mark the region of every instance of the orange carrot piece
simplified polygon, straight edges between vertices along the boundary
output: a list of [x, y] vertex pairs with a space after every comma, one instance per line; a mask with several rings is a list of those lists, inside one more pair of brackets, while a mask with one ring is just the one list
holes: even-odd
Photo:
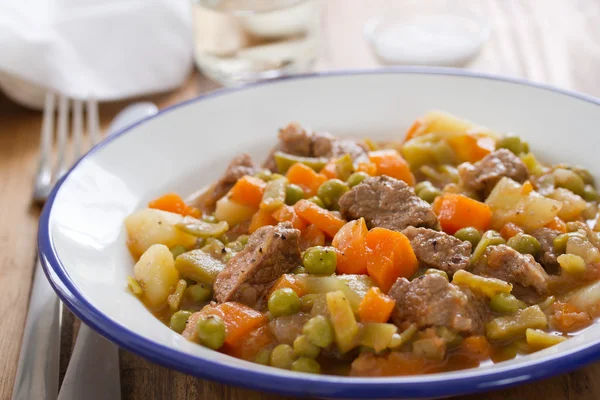
[[436, 198], [433, 204], [433, 210], [438, 217], [443, 231], [449, 234], [453, 234], [458, 230], [465, 227], [474, 227], [482, 231], [488, 230], [491, 221], [492, 213], [489, 206], [484, 203], [475, 200], [460, 194], [450, 193], [446, 193]]
[[476, 133], [468, 133], [464, 135], [449, 136], [447, 140], [449, 144], [457, 155], [457, 159], [461, 162], [467, 161], [472, 163], [478, 161], [495, 150], [495, 140], [486, 134]]
[[305, 288], [300, 282], [297, 276], [293, 274], [283, 274], [277, 281], [269, 293], [269, 295], [275, 291], [279, 289], [285, 288], [289, 288], [293, 290], [297, 293], [299, 297], [303, 296], [306, 292]]
[[337, 170], [336, 165], [336, 161], [335, 159], [331, 159], [326, 165], [319, 173], [325, 176], [329, 179], [333, 179], [338, 178]]
[[395, 300], [384, 294], [381, 291], [378, 287], [371, 287], [366, 293], [359, 306], [359, 315], [361, 322], [377, 322], [384, 323], [388, 321], [395, 306]]
[[530, 194], [534, 189], [532, 183], [528, 180], [524, 182], [521, 188], [521, 194], [524, 196], [526, 196]]
[[247, 335], [241, 338], [240, 342], [227, 344], [222, 348], [222, 352], [231, 356], [249, 361], [255, 361], [261, 350], [271, 345], [275, 340], [268, 326], [266, 325], [262, 325], [253, 330]]
[[326, 176], [315, 172], [313, 169], [301, 163], [296, 163], [289, 169], [286, 176], [287, 176], [289, 182], [296, 184], [302, 188], [308, 197], [316, 195], [317, 191], [321, 184], [327, 180]]
[[201, 217], [201, 212], [197, 208], [193, 207], [187, 205], [184, 201], [178, 194], [174, 193], [169, 193], [164, 195], [149, 202], [148, 205], [149, 208], [157, 209], [174, 213], [180, 214], [186, 216], [188, 215], [197, 218]]
[[418, 261], [407, 237], [401, 233], [383, 228], [373, 228], [366, 234], [366, 243], [371, 252], [367, 265], [368, 273], [383, 292], [387, 293], [396, 280], [400, 277], [404, 277], [409, 278], [417, 272], [418, 266]]
[[257, 208], [259, 208], [264, 192], [266, 185], [264, 181], [258, 178], [250, 176], [244, 176], [237, 181], [230, 191], [230, 198], [235, 202]]
[[515, 224], [511, 222], [508, 222], [502, 227], [500, 231], [500, 235], [506, 240], [507, 240], [516, 235], [519, 233], [523, 233], [524, 232], [520, 227]]
[[226, 344], [230, 345], [234, 345], [239, 342], [240, 339], [247, 335], [256, 328], [267, 323], [268, 319], [264, 314], [240, 303], [234, 302], [220, 303], [216, 308], [220, 310], [222, 318], [227, 328], [227, 335], [225, 341]]
[[567, 228], [566, 224], [563, 220], [558, 217], [553, 217], [555, 218], [545, 225], [545, 227], [558, 231], [562, 233], [566, 233], [567, 232]]
[[301, 231], [306, 228], [306, 224], [296, 213], [293, 207], [288, 205], [284, 205], [279, 208], [272, 213], [272, 217], [278, 222], [284, 222], [288, 221], [292, 223], [293, 227]]
[[330, 237], [334, 237], [339, 230], [344, 226], [345, 221], [338, 217], [336, 215], [329, 211], [320, 207], [314, 203], [304, 199], [303, 199], [294, 204], [294, 209], [299, 216], [310, 223], [315, 225], [326, 234]]
[[368, 230], [364, 218], [351, 221], [345, 224], [337, 233], [332, 241], [332, 245], [338, 250], [337, 261], [337, 265], [336, 269], [338, 273], [349, 274], [367, 274], [367, 263], [370, 256], [366, 243], [366, 237]]
[[459, 350], [461, 353], [465, 353], [474, 358], [480, 361], [489, 359], [491, 354], [492, 348], [489, 342], [485, 336], [469, 336], [461, 342]]
[[415, 183], [415, 178], [411, 171], [408, 163], [404, 159], [396, 150], [389, 149], [387, 150], [382, 150], [374, 151], [369, 153], [369, 158], [372, 163], [376, 165], [377, 171], [377, 175], [386, 175], [403, 181], [413, 187]]
[[277, 225], [277, 220], [273, 217], [269, 211], [260, 209], [253, 215], [248, 229], [249, 233], [253, 233], [260, 228], [264, 226], [271, 225]]
[[410, 140], [418, 135], [424, 126], [424, 122], [420, 119], [416, 119], [408, 130], [405, 136], [404, 143]]
[[364, 172], [371, 176], [375, 176], [377, 173], [377, 167], [374, 163], [370, 162], [361, 162], [357, 164], [356, 172]]
[[299, 243], [300, 250], [303, 251], [311, 247], [318, 246], [325, 246], [325, 235], [316, 225], [312, 224], [302, 231]]

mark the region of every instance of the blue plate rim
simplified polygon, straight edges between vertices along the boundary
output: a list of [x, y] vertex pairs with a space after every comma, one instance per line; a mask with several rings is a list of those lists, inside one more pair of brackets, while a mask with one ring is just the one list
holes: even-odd
[[259, 86], [270, 85], [283, 81], [355, 75], [405, 74], [422, 74], [484, 79], [499, 81], [542, 89], [568, 96], [600, 106], [600, 99], [584, 94], [518, 78], [451, 68], [409, 66], [378, 69], [345, 70], [330, 72], [318, 72], [282, 77], [267, 81], [220, 89], [168, 107], [120, 131], [93, 147], [79, 161], [74, 164], [52, 191], [41, 214], [38, 233], [38, 250], [45, 274], [57, 294], [75, 315], [98, 332], [123, 348], [161, 365], [199, 377], [231, 385], [282, 394], [340, 398], [426, 398], [467, 394], [508, 387], [568, 372], [600, 358], [600, 343], [594, 343], [579, 351], [569, 352], [551, 359], [477, 376], [467, 376], [438, 380], [435, 375], [422, 375], [414, 379], [391, 378], [346, 378], [300, 374], [289, 376], [261, 372], [224, 364], [176, 350], [147, 339], [105, 316], [86, 299], [77, 289], [57, 254], [52, 238], [49, 222], [53, 203], [62, 185], [79, 163], [104, 146], [122, 136], [138, 125], [185, 105]]

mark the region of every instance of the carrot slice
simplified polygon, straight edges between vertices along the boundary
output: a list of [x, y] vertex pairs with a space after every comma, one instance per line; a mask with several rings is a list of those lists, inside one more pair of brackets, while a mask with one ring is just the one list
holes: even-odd
[[303, 251], [311, 247], [318, 246], [325, 246], [325, 235], [316, 225], [312, 224], [302, 231], [299, 244], [300, 250]]
[[492, 213], [489, 206], [484, 203], [477, 201], [463, 195], [452, 193], [446, 193], [436, 198], [433, 204], [433, 210], [438, 217], [443, 231], [449, 234], [453, 234], [458, 230], [465, 227], [474, 227], [482, 231], [488, 230], [491, 221]]
[[558, 231], [562, 233], [566, 233], [567, 232], [567, 228], [566, 224], [563, 220], [558, 217], [553, 217], [555, 218], [545, 225], [545, 227]]
[[273, 212], [272, 216], [276, 221], [280, 222], [284, 222], [288, 221], [292, 223], [293, 227], [302, 231], [306, 228], [306, 224], [296, 213], [293, 207], [288, 205], [284, 205]]
[[508, 222], [502, 227], [500, 231], [500, 235], [506, 240], [507, 240], [516, 235], [519, 233], [523, 233], [523, 231], [520, 227], [515, 224], [511, 222]]
[[294, 204], [294, 209], [299, 216], [310, 223], [315, 225], [326, 234], [330, 237], [335, 236], [338, 231], [344, 226], [345, 221], [341, 219], [331, 212], [318, 206], [314, 203], [304, 199], [303, 199]]
[[224, 353], [234, 357], [250, 361], [254, 361], [262, 349], [266, 348], [274, 342], [274, 338], [270, 330], [267, 325], [262, 325], [253, 330], [247, 335], [241, 338], [240, 342], [225, 345], [222, 350]]
[[408, 238], [400, 232], [393, 231], [383, 228], [373, 228], [366, 234], [366, 243], [371, 252], [367, 265], [368, 273], [382, 291], [387, 293], [396, 280], [400, 277], [410, 278], [418, 270], [418, 262]]
[[201, 217], [201, 212], [197, 208], [187, 205], [183, 199], [176, 193], [168, 193], [149, 202], [148, 205], [149, 208], [157, 209], [174, 213], [180, 214], [186, 216], [188, 215], [197, 218]]
[[299, 186], [303, 189], [308, 197], [316, 195], [317, 191], [321, 184], [327, 180], [326, 176], [316, 172], [311, 168], [301, 163], [297, 163], [291, 166], [286, 175], [290, 183], [293, 183]]
[[359, 219], [351, 221], [345, 224], [337, 233], [333, 239], [332, 244], [339, 252], [337, 256], [337, 265], [336, 269], [338, 273], [349, 274], [367, 274], [367, 263], [370, 256], [369, 251], [366, 245], [366, 237], [368, 230], [364, 218]]
[[372, 163], [376, 165], [378, 175], [386, 175], [403, 181], [413, 187], [415, 183], [415, 178], [411, 171], [408, 163], [404, 159], [396, 150], [389, 149], [387, 150], [382, 150], [374, 151], [369, 153], [369, 158]]
[[325, 176], [329, 179], [333, 179], [338, 178], [337, 170], [336, 165], [336, 161], [335, 159], [331, 159], [326, 165], [319, 173]]
[[356, 172], [364, 172], [371, 176], [375, 176], [377, 173], [377, 167], [374, 163], [370, 162], [361, 162], [357, 164]]
[[[197, 320], [199, 316], [214, 315], [219, 316], [225, 324], [226, 330], [225, 346], [235, 346], [244, 337], [257, 328], [268, 323], [268, 318], [262, 313], [240, 303], [234, 302], [226, 302], [213, 306], [207, 305], [199, 312], [194, 314], [188, 322], [188, 326], [191, 321]], [[186, 328], [183, 336], [187, 335], [188, 340], [193, 331]]]
[[304, 286], [300, 282], [297, 276], [293, 274], [283, 274], [277, 281], [271, 290], [268, 296], [275, 291], [279, 289], [286, 288], [290, 288], [296, 292], [300, 298], [302, 296], [306, 293]]
[[463, 135], [453, 135], [448, 137], [447, 140], [449, 144], [455, 152], [459, 161], [463, 162], [467, 161], [472, 163], [480, 160], [487, 155], [495, 150], [495, 146], [496, 144], [494, 139], [488, 135], [475, 133], [467, 133]]
[[277, 225], [277, 220], [272, 216], [270, 211], [259, 209], [253, 216], [251, 220], [250, 225], [248, 229], [249, 233], [253, 233], [260, 228], [264, 226], [271, 225]]
[[424, 122], [420, 119], [416, 119], [408, 130], [405, 136], [404, 142], [406, 142], [417, 136], [420, 132], [424, 126]]
[[235, 202], [257, 208], [259, 207], [263, 196], [266, 185], [264, 181], [258, 178], [250, 176], [244, 176], [237, 181], [230, 191], [230, 198]]
[[378, 322], [383, 323], [388, 321], [395, 306], [395, 300], [384, 294], [381, 291], [378, 287], [371, 287], [366, 293], [359, 306], [359, 316], [362, 322]]

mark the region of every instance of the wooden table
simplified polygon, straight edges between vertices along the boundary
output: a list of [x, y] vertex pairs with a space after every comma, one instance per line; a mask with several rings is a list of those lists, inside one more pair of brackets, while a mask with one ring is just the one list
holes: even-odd
[[[489, 18], [493, 25], [492, 34], [481, 55], [469, 65], [469, 69], [522, 77], [600, 96], [600, 26], [597, 22], [600, 15], [600, 0], [563, 1], [559, 0], [466, 0], [457, 2], [469, 6]], [[0, 229], [0, 344], [0, 400], [8, 399], [11, 393], [26, 313], [35, 255], [35, 241], [39, 209], [30, 204], [31, 186], [37, 160], [41, 113], [21, 108], [0, 95]], [[206, 382], [156, 365], [126, 351], [120, 351], [122, 399], [276, 399], [281, 397]], [[384, 8], [385, 0], [323, 0], [324, 46], [316, 70], [374, 67], [378, 66], [362, 36], [362, 26], [369, 16]], [[460, 398], [513, 399], [534, 398], [553, 399], [600, 399], [600, 363], [595, 363], [572, 373], [505, 390]], [[162, 107], [193, 97], [218, 86], [194, 71], [181, 88], [173, 92], [149, 98]], [[77, 324], [72, 315], [67, 314], [63, 339], [62, 374], [66, 368]], [[101, 105], [100, 115], [103, 130], [128, 101]]]

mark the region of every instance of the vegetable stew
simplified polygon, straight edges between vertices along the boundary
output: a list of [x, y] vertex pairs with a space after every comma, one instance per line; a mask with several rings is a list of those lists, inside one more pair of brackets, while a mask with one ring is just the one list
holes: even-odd
[[281, 129], [274, 149], [260, 168], [245, 153], [234, 158], [220, 179], [186, 202], [174, 192], [162, 195], [125, 219], [129, 249], [136, 262], [127, 286], [158, 318], [189, 341], [248, 361], [301, 372], [361, 376], [413, 375], [478, 367], [481, 363], [500, 362], [559, 344], [591, 325], [600, 314], [600, 222], [598, 218], [598, 196], [591, 173], [582, 168], [566, 164], [549, 165], [538, 161], [527, 142], [515, 135], [499, 133], [443, 112], [431, 112], [418, 119], [404, 136], [388, 142], [342, 139], [327, 133], [310, 132], [294, 122]]

